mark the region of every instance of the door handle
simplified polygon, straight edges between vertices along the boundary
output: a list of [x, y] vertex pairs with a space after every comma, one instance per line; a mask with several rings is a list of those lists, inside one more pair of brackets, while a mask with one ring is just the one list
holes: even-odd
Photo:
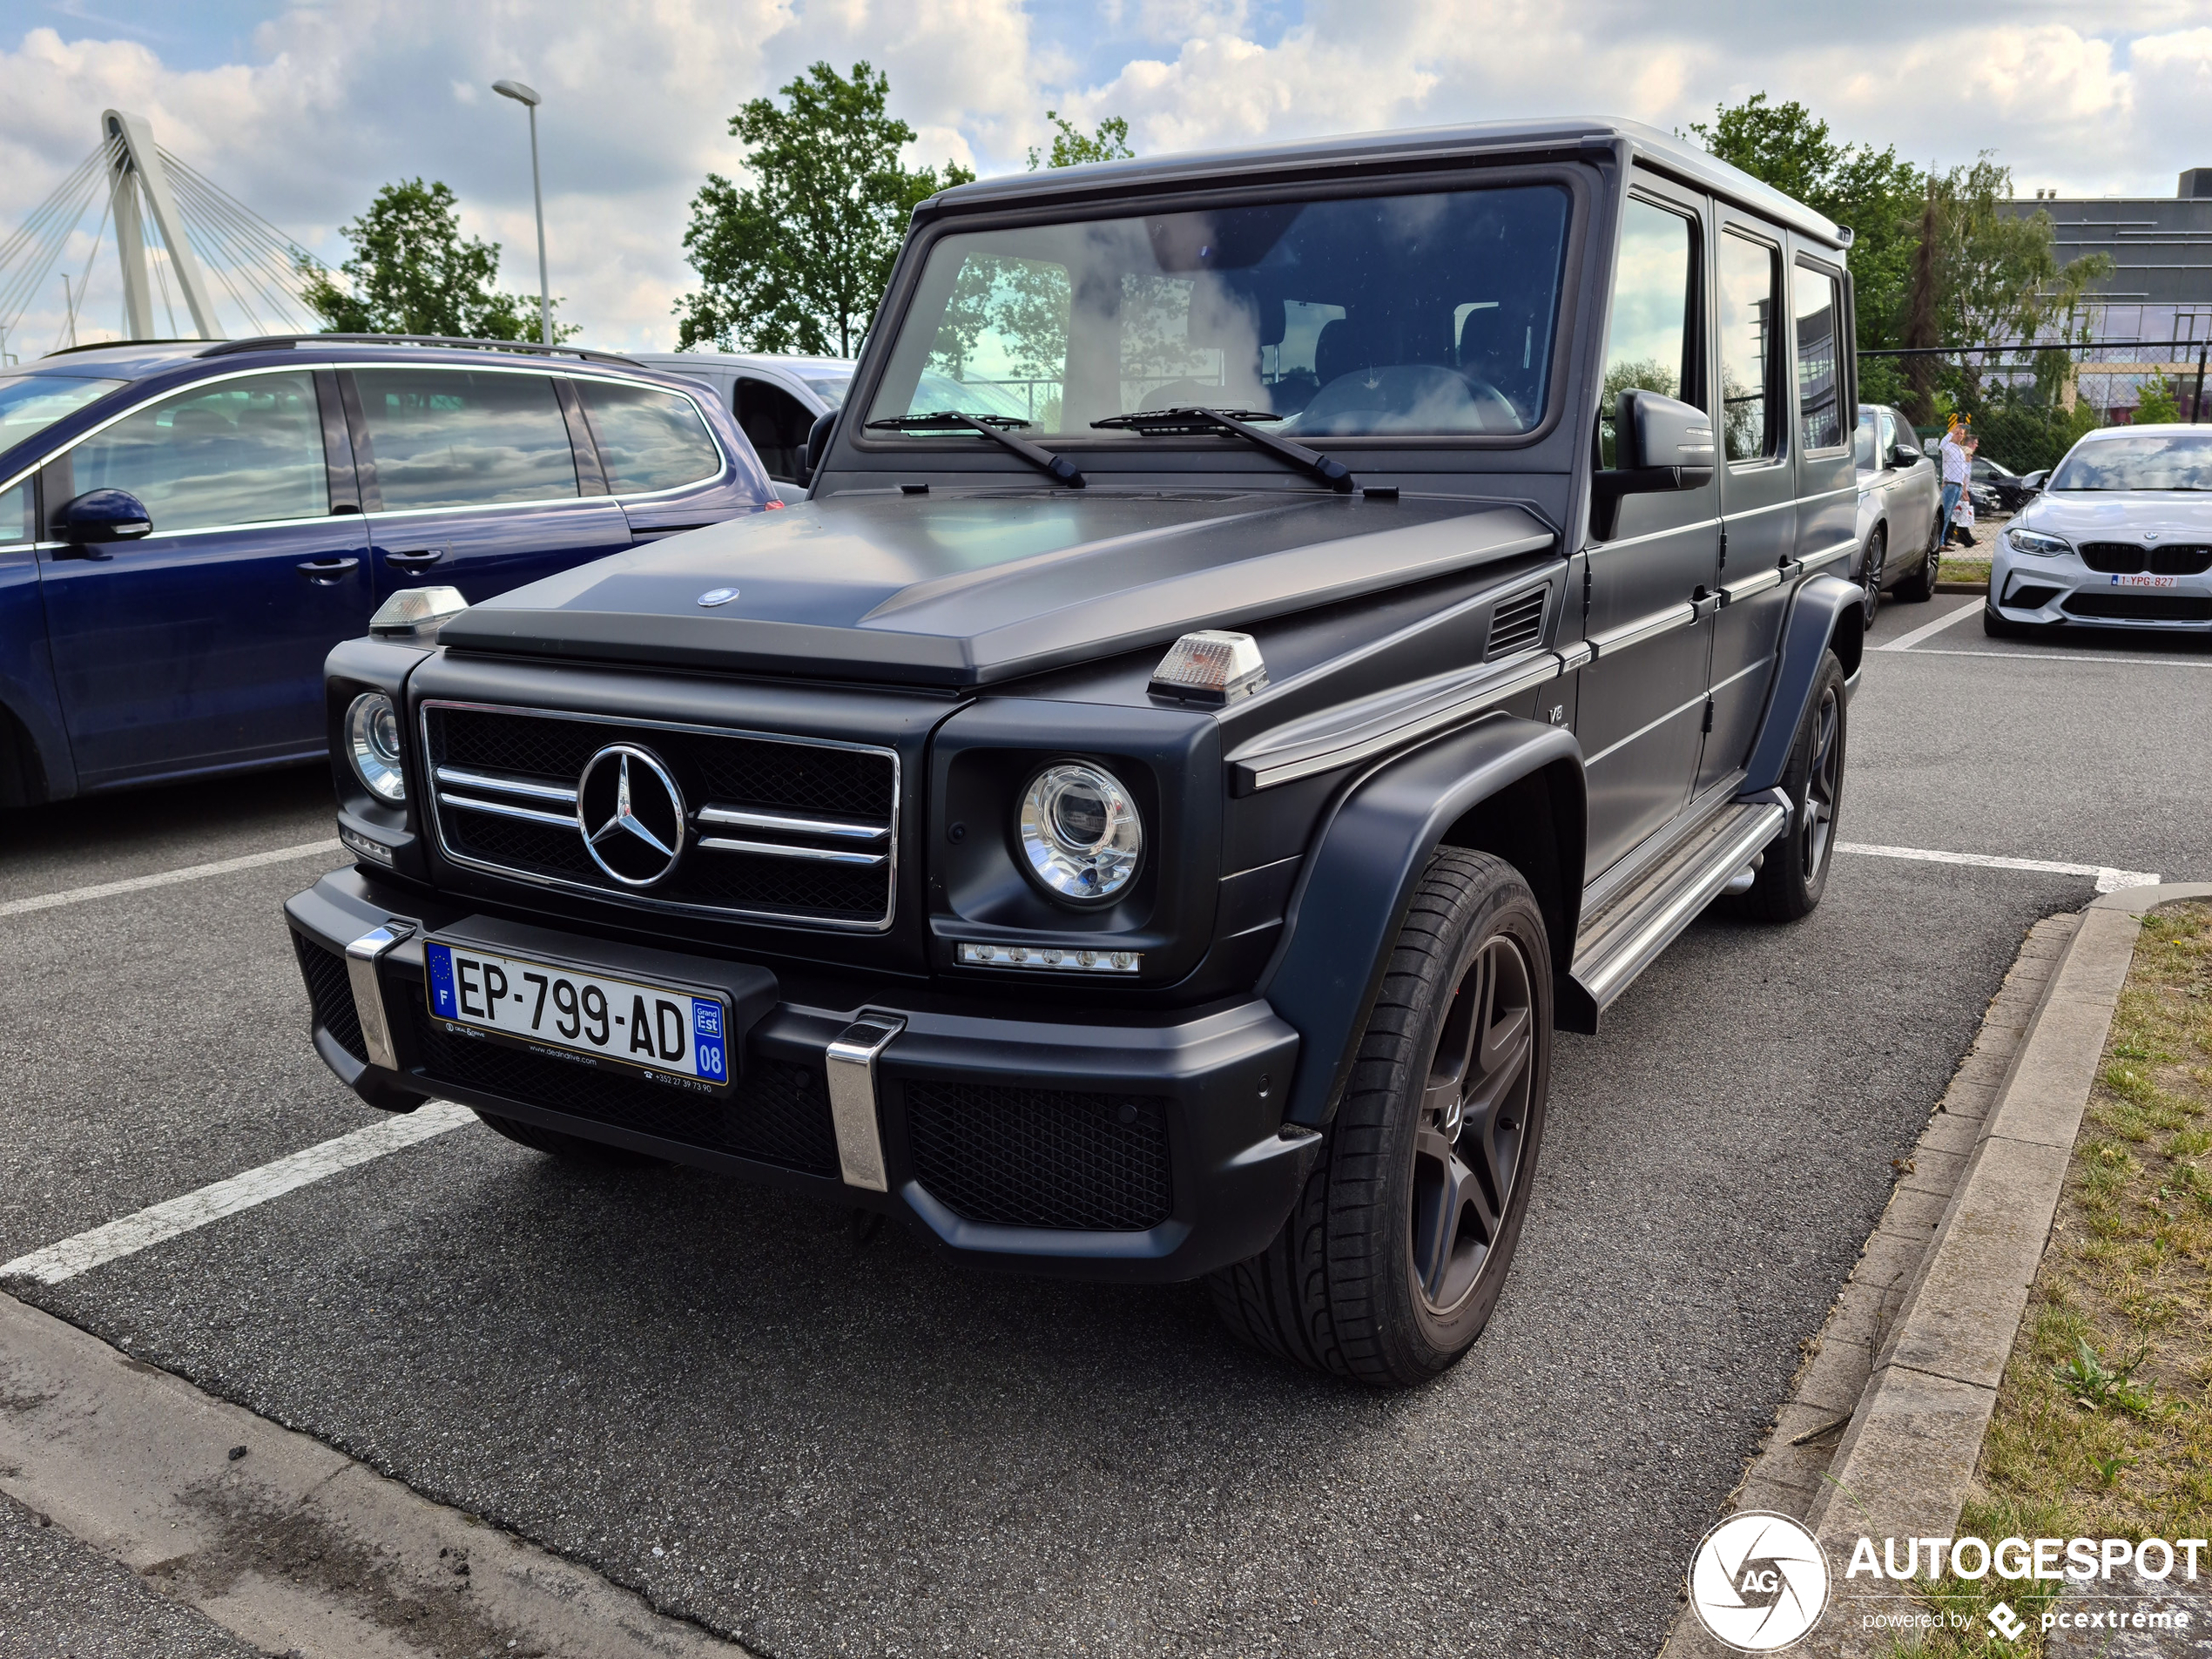
[[407, 571], [426, 569], [440, 562], [445, 556], [446, 549], [440, 547], [412, 550], [388, 552], [385, 556], [387, 564]]
[[360, 558], [353, 556], [334, 556], [300, 563], [296, 568], [307, 579], [317, 585], [330, 586], [343, 579], [360, 566]]

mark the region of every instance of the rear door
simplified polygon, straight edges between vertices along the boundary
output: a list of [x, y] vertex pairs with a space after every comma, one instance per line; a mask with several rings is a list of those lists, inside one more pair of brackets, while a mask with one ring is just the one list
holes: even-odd
[[1723, 524], [1715, 587], [1724, 603], [1714, 619], [1710, 733], [1700, 764], [1699, 787], [1712, 786], [1745, 764], [1762, 714], [1788, 597], [1781, 570], [1796, 545], [1796, 483], [1790, 448], [1783, 238], [1773, 228], [1737, 211], [1721, 210], [1715, 260], [1716, 335], [1723, 413], [1719, 436]]
[[[1588, 546], [1589, 603], [1585, 631], [1598, 654], [1581, 675], [1575, 729], [1586, 757], [1590, 875], [1606, 869], [1683, 810], [1696, 773], [1703, 737], [1710, 634], [1701, 604], [1715, 579], [1719, 529], [1717, 485], [1696, 489], [1625, 496], [1607, 534]], [[1622, 388], [1647, 388], [1710, 409], [1704, 365], [1706, 241], [1702, 199], [1640, 177], [1624, 210], [1609, 322], [1600, 427], [1602, 465], [1612, 465], [1614, 399]]]
[[89, 435], [44, 469], [41, 495], [50, 516], [75, 495], [103, 487], [127, 490], [146, 505], [154, 530], [146, 538], [79, 550], [48, 536], [38, 553], [51, 657], [81, 786], [316, 752], [325, 745], [321, 667], [333, 644], [363, 630], [374, 603], [363, 530], [342, 458], [327, 453], [315, 374], [291, 369], [233, 374], [161, 398]]
[[344, 374], [379, 597], [408, 585], [453, 585], [473, 604], [630, 545], [629, 525], [608, 490], [574, 392], [566, 379], [536, 368], [402, 364], [354, 368]]

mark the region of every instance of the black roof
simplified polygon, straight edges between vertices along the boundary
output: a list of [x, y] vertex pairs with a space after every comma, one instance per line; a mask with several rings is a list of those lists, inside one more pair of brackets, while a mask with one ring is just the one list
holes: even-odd
[[1420, 162], [1458, 155], [1490, 157], [1621, 145], [1660, 170], [1750, 208], [1834, 248], [1847, 246], [1848, 237], [1834, 222], [1695, 145], [1640, 123], [1619, 119], [1561, 118], [1453, 125], [1295, 140], [1242, 149], [1190, 152], [1001, 176], [954, 187], [922, 204], [922, 212], [1004, 206], [1032, 199], [1107, 195], [1204, 182], [1227, 175], [1328, 167], [1355, 162]]

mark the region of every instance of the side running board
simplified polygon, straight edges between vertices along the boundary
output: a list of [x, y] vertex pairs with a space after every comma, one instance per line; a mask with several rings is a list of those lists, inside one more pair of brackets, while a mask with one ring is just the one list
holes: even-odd
[[1584, 921], [1578, 934], [1571, 973], [1560, 982], [1556, 1018], [1562, 1028], [1595, 1034], [1600, 1015], [1785, 826], [1788, 810], [1770, 799], [1731, 802], [1703, 824], [1655, 868]]

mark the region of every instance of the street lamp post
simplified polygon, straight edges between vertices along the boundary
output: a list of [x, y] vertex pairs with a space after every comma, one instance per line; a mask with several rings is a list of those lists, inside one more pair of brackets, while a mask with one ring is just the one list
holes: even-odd
[[526, 84], [508, 78], [494, 82], [492, 91], [524, 105], [529, 111], [533, 185], [540, 269], [541, 342], [549, 346], [554, 343], [550, 312], [550, 294], [535, 112], [541, 99], [540, 94]]

